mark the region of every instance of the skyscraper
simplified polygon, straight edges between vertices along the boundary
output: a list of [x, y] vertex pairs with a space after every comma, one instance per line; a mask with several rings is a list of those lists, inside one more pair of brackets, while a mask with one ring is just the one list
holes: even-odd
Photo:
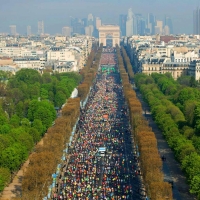
[[200, 9], [198, 6], [193, 12], [193, 34], [200, 34]]
[[155, 30], [155, 34], [162, 34], [163, 32], [163, 21], [159, 20], [157, 20], [156, 23]]
[[85, 27], [85, 34], [91, 36], [95, 35], [94, 34], [94, 18], [92, 14], [89, 14], [87, 20], [87, 27]]
[[130, 8], [128, 11], [127, 19], [126, 24], [126, 36], [129, 37], [133, 35], [133, 28], [134, 22], [132, 9]]
[[84, 22], [81, 20], [77, 18], [70, 17], [70, 23], [71, 29], [73, 34], [77, 33], [80, 34], [85, 34], [85, 29]]
[[101, 25], [101, 23], [102, 23], [100, 18], [98, 17], [96, 17], [95, 21], [95, 25], [93, 33], [93, 36], [97, 38], [99, 37], [99, 31], [98, 30]]
[[71, 35], [71, 28], [66, 26], [67, 27], [63, 27], [62, 30], [62, 35], [65, 36], [70, 37]]
[[27, 26], [27, 36], [30, 36], [31, 34], [31, 26]]
[[17, 34], [16, 29], [16, 25], [10, 25], [10, 34], [14, 36]]
[[90, 25], [94, 25], [94, 18], [92, 14], [89, 14], [88, 17], [88, 21], [87, 25], [90, 26]]
[[43, 35], [44, 33], [44, 22], [42, 21], [38, 21], [38, 33], [39, 35]]
[[155, 34], [155, 28], [156, 24], [155, 20], [156, 22], [155, 17], [152, 13], [149, 13], [148, 16], [148, 22], [147, 27], [148, 25], [149, 32], [151, 35]]
[[143, 18], [141, 14], [135, 14], [134, 17], [134, 29], [133, 33], [136, 34], [141, 35], [145, 35], [146, 29], [146, 22], [144, 18]]
[[101, 19], [98, 17], [96, 17], [96, 22], [95, 24], [97, 31], [98, 29], [101, 25]]
[[169, 30], [169, 34], [173, 34], [173, 25], [172, 20], [169, 16], [165, 16], [164, 25], [164, 26], [168, 26]]
[[126, 25], [127, 15], [121, 14], [119, 17], [119, 23], [121, 34], [121, 36], [126, 36]]

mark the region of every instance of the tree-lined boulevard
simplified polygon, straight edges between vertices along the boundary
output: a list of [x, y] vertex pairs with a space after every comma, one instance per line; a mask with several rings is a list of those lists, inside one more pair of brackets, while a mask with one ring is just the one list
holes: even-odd
[[[58, 200], [62, 199], [81, 200], [107, 199], [111, 200], [130, 199], [144, 199], [159, 200], [169, 199], [183, 200], [182, 195], [188, 191], [178, 191], [177, 187], [177, 183], [169, 173], [167, 162], [173, 161], [172, 156], [166, 158], [164, 153], [159, 151], [160, 147], [160, 138], [157, 146], [157, 141], [158, 135], [162, 133], [157, 130], [153, 124], [148, 121], [146, 109], [141, 105], [142, 97], [134, 92], [133, 85], [135, 76], [129, 59], [123, 47], [109, 48], [98, 47], [94, 45], [86, 65], [81, 72], [82, 80], [78, 87], [79, 97], [68, 99], [54, 125], [48, 129], [41, 143], [35, 146], [34, 152], [29, 159], [29, 164], [23, 177], [22, 186], [22, 191], [16, 199], [49, 199]], [[27, 116], [31, 121], [35, 115], [35, 110], [41, 107], [37, 105], [40, 101], [32, 99]], [[136, 75], [136, 83], [138, 84], [140, 75]], [[169, 169], [182, 173], [176, 170], [176, 166]], [[54, 98], [58, 102], [60, 98]], [[164, 144], [163, 148], [168, 149]]]

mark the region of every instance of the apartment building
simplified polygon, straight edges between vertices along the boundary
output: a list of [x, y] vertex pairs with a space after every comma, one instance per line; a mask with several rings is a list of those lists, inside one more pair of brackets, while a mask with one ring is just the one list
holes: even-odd
[[173, 78], [176, 79], [181, 76], [184, 75], [194, 76], [196, 80], [200, 80], [200, 57], [199, 59], [200, 51], [200, 42], [197, 38], [185, 36], [180, 36], [180, 42], [178, 37], [176, 40], [169, 40], [167, 44], [163, 41], [153, 40], [153, 35], [151, 40], [144, 39], [140, 39], [139, 43], [135, 38], [129, 38], [127, 47], [130, 58], [135, 70], [139, 72], [144, 73], [149, 75], [153, 73], [159, 73], [163, 74], [168, 72], [172, 74]]

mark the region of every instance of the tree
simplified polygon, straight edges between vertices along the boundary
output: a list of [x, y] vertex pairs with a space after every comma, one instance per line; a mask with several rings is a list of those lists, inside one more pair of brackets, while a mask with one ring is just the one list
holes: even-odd
[[28, 153], [29, 152], [32, 150], [34, 144], [33, 139], [31, 136], [32, 135], [29, 135], [23, 127], [18, 127], [20, 128], [16, 128], [12, 129], [10, 134], [19, 144], [24, 145]]
[[197, 83], [198, 85], [197, 81], [196, 81], [194, 76], [191, 76], [190, 81], [190, 87], [197, 87]]
[[14, 143], [13, 145], [5, 149], [1, 152], [0, 153], [0, 165], [3, 167], [8, 168], [12, 171], [14, 171], [18, 169], [22, 161], [24, 161], [27, 157], [28, 155], [25, 146], [22, 145], [18, 143]]
[[34, 143], [37, 143], [40, 139], [41, 137], [39, 136], [41, 136], [37, 129], [35, 128], [30, 128], [29, 130], [29, 134], [32, 136]]
[[191, 181], [191, 185], [190, 183], [191, 187], [190, 192], [194, 194], [197, 194], [199, 199], [200, 197], [200, 175], [197, 175], [193, 177]]
[[54, 119], [53, 118], [51, 111], [46, 108], [45, 108], [41, 106], [42, 107], [37, 108], [39, 109], [34, 113], [34, 119], [38, 119], [42, 121], [42, 123], [46, 130], [49, 126], [51, 126]]
[[66, 96], [62, 91], [58, 91], [55, 96], [55, 106], [61, 107], [66, 101]]
[[0, 134], [8, 134], [10, 132], [11, 128], [9, 124], [3, 124], [5, 125], [1, 125], [0, 128]]
[[11, 176], [10, 172], [8, 168], [4, 168], [0, 167], [0, 192], [3, 191], [3, 190], [7, 183], [9, 183]]
[[13, 128], [17, 128], [20, 124], [20, 119], [18, 115], [15, 114], [11, 116], [13, 117], [10, 118], [10, 124]]
[[40, 134], [41, 135], [44, 133], [45, 129], [45, 127], [43, 125], [41, 120], [39, 119], [34, 119], [33, 124], [32, 122], [32, 127], [37, 130]]

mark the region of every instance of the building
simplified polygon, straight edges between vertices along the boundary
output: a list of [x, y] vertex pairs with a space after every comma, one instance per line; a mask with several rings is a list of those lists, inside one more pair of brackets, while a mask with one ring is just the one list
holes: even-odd
[[155, 34], [162, 34], [163, 32], [163, 21], [157, 20], [156, 23], [155, 30]]
[[200, 35], [200, 9], [198, 6], [193, 12], [193, 34], [198, 35]]
[[[95, 23], [93, 34], [94, 37], [98, 38], [99, 34], [98, 28], [99, 30], [99, 28], [102, 24], [101, 20], [98, 16], [97, 18], [96, 16]], [[87, 35], [87, 34], [86, 33], [86, 35]]]
[[132, 36], [134, 32], [133, 31], [134, 21], [132, 9], [130, 8], [128, 11], [128, 13], [126, 23], [126, 36], [128, 37]]
[[102, 23], [100, 18], [98, 17], [96, 17], [95, 29], [96, 28], [98, 30]]
[[170, 31], [169, 26], [165, 25], [165, 27], [163, 29], [163, 34], [166, 35], [170, 35]]
[[169, 16], [165, 16], [164, 24], [165, 28], [167, 25], [169, 33], [168, 35], [171, 34], [173, 34], [173, 25], [172, 20]]
[[71, 28], [66, 26], [62, 28], [62, 35], [68, 37], [72, 36], [71, 35]]
[[135, 14], [134, 17], [134, 31], [133, 31], [135, 35], [143, 35], [141, 36], [145, 35], [146, 29], [146, 22], [144, 18], [143, 18], [141, 14]]
[[119, 24], [120, 28], [121, 36], [126, 36], [126, 25], [127, 15], [121, 14], [119, 17]]
[[16, 25], [10, 25], [10, 33], [13, 37], [14, 36], [17, 34], [16, 29]]
[[94, 18], [92, 14], [89, 14], [87, 20], [87, 26], [85, 28], [85, 34], [89, 36], [93, 36], [94, 32]]
[[90, 26], [85, 27], [85, 35], [89, 36], [93, 36], [94, 29], [93, 25], [88, 25]]
[[25, 57], [27, 58], [23, 57], [25, 58], [17, 58], [13, 59], [13, 61], [17, 66], [18, 67], [21, 69], [23, 68], [27, 68], [31, 69], [40, 70], [42, 69], [44, 64], [43, 61], [38, 58], [29, 57], [31, 58]]
[[94, 25], [94, 18], [92, 14], [89, 14], [87, 20], [87, 26]]
[[77, 18], [70, 17], [70, 26], [73, 34], [79, 34], [83, 35], [85, 34], [85, 30], [84, 21]]
[[156, 22], [155, 17], [152, 13], [149, 13], [148, 16], [148, 22], [147, 26], [149, 30], [149, 34], [152, 35], [156, 34], [155, 33], [155, 27], [156, 23], [155, 20]]
[[39, 21], [38, 24], [38, 35], [44, 35], [44, 22], [43, 21]]
[[31, 26], [27, 26], [27, 36], [30, 36], [32, 34], [31, 31]]
[[[178, 35], [174, 36], [170, 35], [166, 36], [161, 36], [157, 35], [151, 36], [143, 36], [135, 35], [127, 39], [127, 48], [130, 59], [133, 64], [136, 71], [149, 75], [153, 73], [161, 73], [159, 74], [171, 73], [172, 77], [175, 79], [183, 75], [187, 75], [195, 77], [195, 81], [196, 80], [200, 81], [200, 48], [199, 39], [194, 36], [183, 35], [179, 36]], [[159, 31], [160, 30], [158, 25], [157, 27]]]

